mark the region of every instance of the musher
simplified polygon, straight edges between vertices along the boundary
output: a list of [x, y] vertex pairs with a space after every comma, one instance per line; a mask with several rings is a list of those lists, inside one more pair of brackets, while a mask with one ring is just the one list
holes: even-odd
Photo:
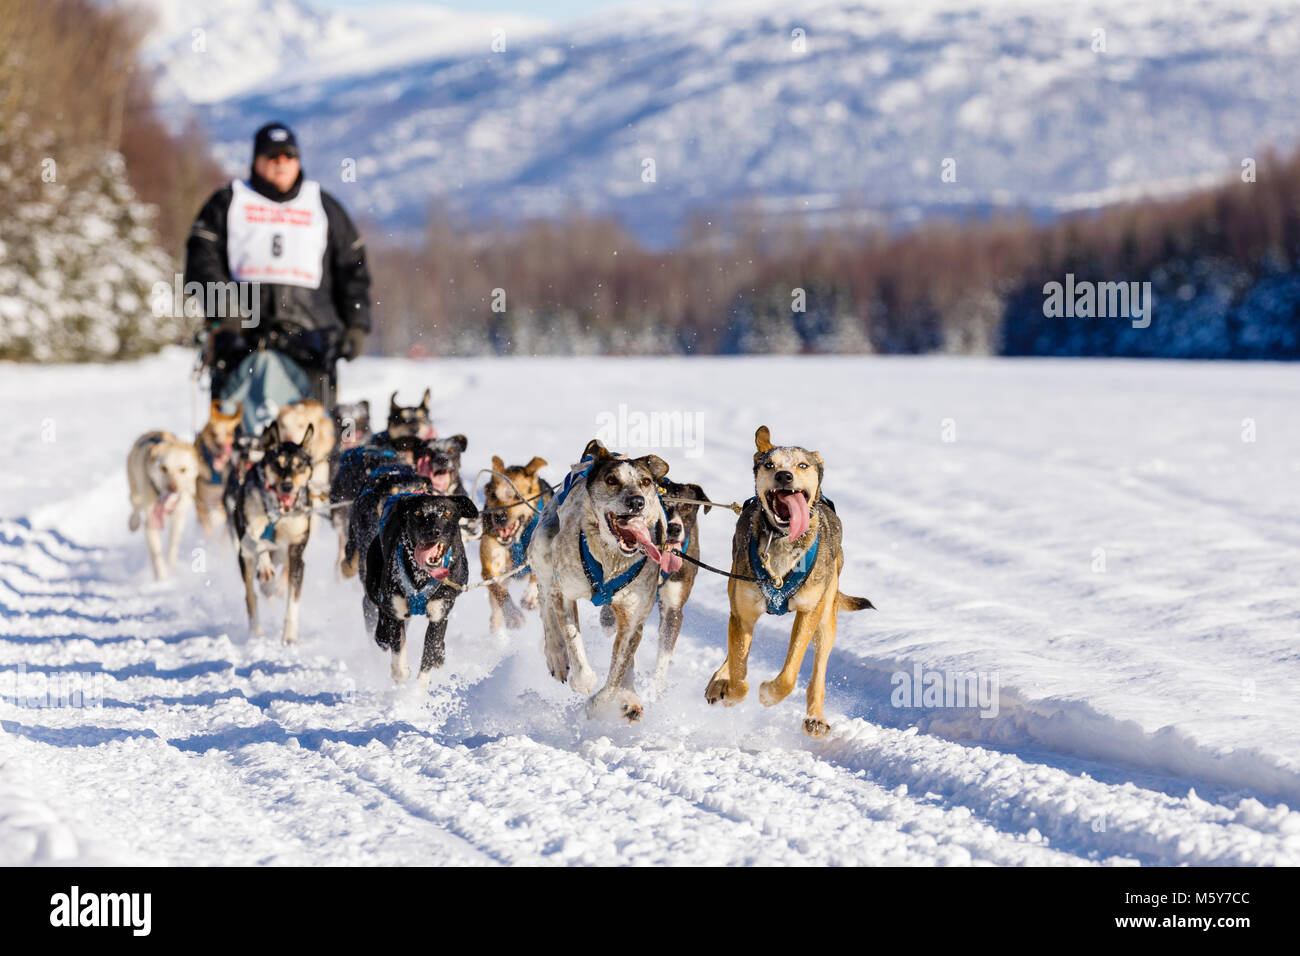
[[296, 137], [285, 124], [271, 123], [256, 131], [251, 172], [248, 181], [234, 180], [212, 195], [198, 215], [187, 240], [184, 282], [215, 288], [209, 283], [257, 283], [234, 301], [255, 302], [256, 315], [207, 315], [205, 361], [211, 372], [211, 397], [226, 398], [239, 384], [230, 380], [238, 370], [253, 368], [245, 359], [263, 349], [288, 357], [306, 373], [309, 393], [328, 409], [334, 407], [337, 359], [350, 360], [362, 353], [370, 322], [370, 279], [363, 242], [342, 206], [315, 181], [303, 178]]

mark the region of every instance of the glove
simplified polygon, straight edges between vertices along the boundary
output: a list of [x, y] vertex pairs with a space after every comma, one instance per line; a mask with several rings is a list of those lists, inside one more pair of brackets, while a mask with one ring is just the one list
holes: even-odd
[[344, 360], [351, 361], [364, 351], [366, 332], [359, 328], [348, 328], [340, 353]]

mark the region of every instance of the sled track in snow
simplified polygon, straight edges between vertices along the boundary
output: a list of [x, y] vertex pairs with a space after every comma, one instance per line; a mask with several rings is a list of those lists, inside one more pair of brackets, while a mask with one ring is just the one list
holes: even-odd
[[[355, 634], [352, 584], [339, 588], [322, 570], [334, 541], [314, 541], [309, 559], [309, 594], [340, 623], [307, 626], [299, 649], [244, 638], [228, 555], [214, 556], [210, 577], [184, 575], [171, 586], [139, 585], [136, 546], [91, 548], [12, 519], [0, 523], [0, 674], [86, 674], [102, 682], [103, 706], [88, 709], [3, 706], [0, 716], [0, 862], [349, 863], [523, 864], [550, 863], [1260, 864], [1300, 862], [1300, 815], [1267, 802], [1270, 781], [1249, 763], [1223, 763], [1218, 779], [1194, 759], [1174, 774], [1123, 737], [1080, 758], [1080, 741], [1104, 739], [1117, 730], [1078, 711], [1059, 720], [1007, 695], [1003, 721], [966, 723], [930, 713], [931, 734], [863, 719], [888, 717], [886, 662], [837, 649], [827, 696], [834, 732], [827, 742], [809, 742], [798, 732], [798, 703], [765, 710], [752, 699], [733, 709], [707, 709], [700, 693], [719, 649], [697, 635], [716, 632], [720, 612], [703, 605], [691, 608], [665, 699], [652, 703], [642, 728], [588, 722], [574, 696], [545, 675], [536, 623], [505, 641], [478, 633], [486, 614], [476, 602], [457, 607], [447, 668], [427, 694], [387, 686], [384, 660]], [[784, 648], [755, 642], [754, 673], [774, 668]], [[590, 629], [593, 658], [607, 656], [608, 645]], [[981, 730], [994, 747], [959, 741]]]

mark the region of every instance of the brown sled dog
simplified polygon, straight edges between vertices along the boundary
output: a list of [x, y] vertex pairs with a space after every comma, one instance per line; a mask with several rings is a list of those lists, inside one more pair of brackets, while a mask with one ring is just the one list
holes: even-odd
[[[535, 528], [552, 492], [551, 486], [537, 473], [548, 464], [546, 460], [535, 456], [525, 466], [507, 466], [499, 456], [494, 456], [491, 461], [494, 474], [485, 486], [485, 506], [481, 515], [483, 531], [480, 541], [480, 561], [483, 580], [491, 580], [526, 563], [526, 550], [531, 538], [530, 527]], [[505, 626], [516, 630], [524, 625], [525, 617], [508, 592], [509, 579], [488, 584], [491, 630], [500, 633]], [[527, 585], [520, 602], [524, 610], [535, 610], [538, 606], [539, 585], [536, 574], [529, 572]]]
[[202, 464], [197, 484], [195, 500], [197, 517], [205, 536], [210, 537], [227, 521], [223, 500], [228, 467], [232, 458], [236, 438], [242, 418], [242, 404], [238, 405], [233, 414], [227, 415], [222, 410], [221, 400], [212, 400], [210, 407], [210, 418], [195, 440], [195, 446]]
[[706, 687], [706, 701], [731, 706], [743, 700], [748, 692], [747, 661], [756, 621], [765, 613], [781, 615], [792, 609], [795, 617], [785, 664], [775, 678], [760, 685], [759, 698], [766, 707], [780, 702], [793, 691], [802, 661], [810, 641], [814, 649], [814, 666], [807, 692], [804, 732], [813, 737], [825, 737], [830, 728], [823, 715], [826, 667], [836, 633], [837, 611], [874, 608], [869, 600], [840, 593], [838, 580], [843, 566], [842, 527], [832, 505], [820, 494], [824, 467], [819, 453], [794, 446], [773, 446], [766, 425], [757, 429], [754, 467], [756, 497], [745, 503], [733, 539], [732, 574], [758, 580], [729, 579], [730, 613], [727, 656]]

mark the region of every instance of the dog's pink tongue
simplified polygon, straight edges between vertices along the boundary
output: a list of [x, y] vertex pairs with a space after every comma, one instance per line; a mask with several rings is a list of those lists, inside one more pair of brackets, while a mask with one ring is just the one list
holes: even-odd
[[638, 543], [649, 558], [660, 566], [661, 570], [667, 573], [673, 573], [680, 568], [682, 562], [680, 556], [672, 552], [661, 552], [656, 546], [651, 538], [647, 527], [643, 519], [638, 518], [626, 523], [623, 527], [632, 533]]
[[446, 492], [450, 486], [450, 473], [446, 472], [435, 472], [429, 476], [433, 489], [440, 493]]
[[157, 500], [151, 512], [150, 523], [155, 529], [161, 529], [164, 525], [166, 516], [174, 510], [180, 497], [175, 491]]
[[436, 546], [422, 548], [418, 547], [414, 549], [415, 561], [420, 568], [436, 580], [444, 580], [450, 573], [450, 569], [443, 567], [432, 567], [427, 566], [426, 562], [429, 556], [436, 550]]
[[802, 536], [810, 528], [810, 512], [808, 503], [803, 494], [796, 492], [781, 492], [781, 498], [789, 510], [790, 516], [790, 522], [789, 539], [793, 541]]

